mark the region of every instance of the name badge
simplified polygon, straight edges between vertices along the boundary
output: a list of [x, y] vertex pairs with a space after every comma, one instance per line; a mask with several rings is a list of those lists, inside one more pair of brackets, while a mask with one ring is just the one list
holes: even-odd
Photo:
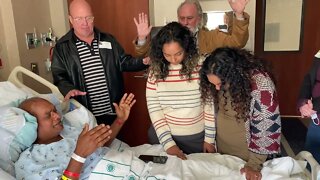
[[100, 41], [99, 44], [99, 48], [113, 49], [112, 48], [111, 43], [109, 42], [104, 41]]

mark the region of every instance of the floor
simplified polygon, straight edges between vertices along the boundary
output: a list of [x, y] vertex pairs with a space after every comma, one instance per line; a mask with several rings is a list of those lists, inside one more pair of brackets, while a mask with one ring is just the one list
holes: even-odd
[[282, 153], [280, 153], [284, 156], [288, 156], [295, 157], [298, 153], [304, 149], [305, 138], [306, 136], [307, 130], [308, 124], [309, 126], [310, 121], [309, 119], [293, 118], [283, 118], [281, 119], [282, 125], [282, 130], [281, 149]]

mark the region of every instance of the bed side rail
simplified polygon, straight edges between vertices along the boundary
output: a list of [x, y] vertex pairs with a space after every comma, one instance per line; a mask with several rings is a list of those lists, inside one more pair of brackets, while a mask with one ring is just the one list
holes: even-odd
[[[306, 160], [309, 164], [311, 168], [311, 175], [310, 173], [311, 180], [317, 180], [318, 175], [320, 178], [320, 166], [318, 162], [316, 161], [311, 153], [307, 151], [302, 151], [298, 153], [296, 157], [297, 160]], [[308, 171], [307, 168], [306, 171]]]
[[28, 70], [23, 67], [19, 66], [18, 66], [13, 69], [8, 78], [8, 80], [20, 88], [24, 88], [36, 95], [39, 95], [39, 93], [27, 86], [22, 83], [19, 78], [19, 73], [21, 73], [37, 81], [50, 89], [53, 94], [55, 95], [62, 101], [64, 97], [63, 96], [60, 92], [59, 89], [50, 82], [36, 74]]
[[[27, 86], [23, 84], [19, 78], [20, 73], [26, 75], [31, 78], [32, 78], [50, 89], [51, 92], [57, 97], [58, 97], [62, 105], [63, 109], [67, 109], [67, 106], [70, 104], [64, 102], [64, 96], [62, 95], [57, 87], [47, 80], [36, 74], [25, 68], [21, 66], [16, 66], [9, 75], [8, 80], [9, 81], [16, 85], [17, 87], [26, 89], [35, 95], [39, 95], [41, 93], [39, 93]], [[70, 99], [70, 102], [76, 106], [77, 107], [83, 106], [79, 103], [79, 102], [73, 99]]]

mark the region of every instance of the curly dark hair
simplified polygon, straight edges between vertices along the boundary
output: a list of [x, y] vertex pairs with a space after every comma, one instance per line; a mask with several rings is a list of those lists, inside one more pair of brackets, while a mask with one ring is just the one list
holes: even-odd
[[196, 44], [196, 40], [192, 33], [188, 29], [177, 22], [171, 22], [162, 28], [152, 40], [150, 55], [151, 62], [150, 69], [152, 73], [151, 75], [157, 80], [161, 79], [165, 80], [169, 73], [169, 69], [168, 68], [170, 64], [165, 58], [162, 51], [163, 45], [167, 43], [176, 42], [183, 48], [184, 52], [184, 58], [181, 63], [182, 67], [180, 71], [181, 77], [186, 77], [187, 79], [191, 79], [192, 72], [197, 65], [198, 64], [199, 56]]
[[231, 105], [233, 109], [237, 112], [236, 116], [237, 120], [242, 119], [246, 120], [250, 111], [250, 107], [252, 87], [252, 77], [254, 73], [259, 73], [267, 74], [274, 82], [274, 79], [271, 70], [271, 66], [261, 59], [253, 55], [249, 51], [242, 49], [231, 48], [225, 47], [227, 48], [218, 48], [209, 56], [205, 60], [200, 71], [200, 84], [201, 98], [203, 103], [213, 103], [217, 105], [219, 102], [218, 93], [220, 92], [214, 88], [216, 87], [210, 83], [207, 76], [211, 74], [216, 75], [221, 81], [221, 87], [222, 95], [225, 99], [225, 102], [227, 102], [226, 92], [229, 92], [231, 97]]

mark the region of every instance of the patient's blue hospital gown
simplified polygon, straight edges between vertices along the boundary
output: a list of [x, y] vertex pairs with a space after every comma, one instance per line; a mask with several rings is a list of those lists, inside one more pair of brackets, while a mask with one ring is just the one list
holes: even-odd
[[[57, 142], [45, 145], [46, 144], [35, 144], [26, 150], [20, 155], [19, 160], [15, 164], [16, 177], [18, 180], [22, 179], [27, 180], [36, 180], [40, 179], [53, 180], [60, 179], [63, 172], [67, 167], [69, 163], [71, 156], [75, 149], [78, 136], [82, 131], [76, 129], [76, 128], [64, 125], [64, 130], [60, 133], [63, 139]], [[93, 170], [96, 165], [107, 152], [109, 148], [105, 147], [100, 147], [95, 152], [88, 156], [84, 164], [81, 174], [80, 179], [88, 179], [92, 170]]]

